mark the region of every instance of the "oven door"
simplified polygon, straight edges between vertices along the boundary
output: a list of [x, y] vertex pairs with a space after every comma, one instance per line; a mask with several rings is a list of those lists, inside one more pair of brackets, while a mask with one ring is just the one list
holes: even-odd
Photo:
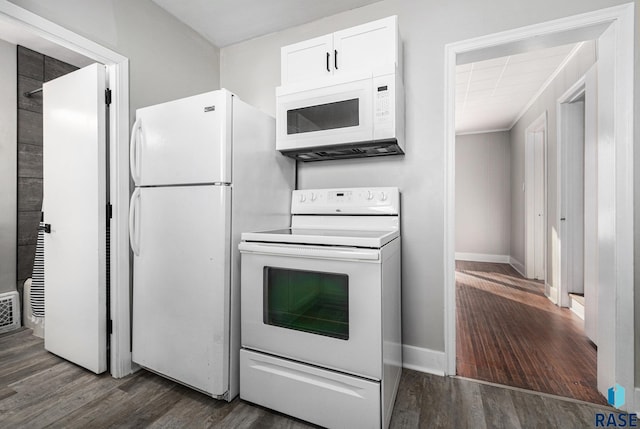
[[373, 121], [372, 80], [370, 75], [359, 79], [310, 89], [299, 89], [279, 88], [277, 98], [276, 121], [276, 149], [282, 151], [291, 151], [373, 140]]
[[244, 242], [239, 245], [242, 255], [241, 282], [242, 346], [247, 348], [377, 380], [382, 379], [381, 263], [379, 250], [371, 249], [284, 245]]

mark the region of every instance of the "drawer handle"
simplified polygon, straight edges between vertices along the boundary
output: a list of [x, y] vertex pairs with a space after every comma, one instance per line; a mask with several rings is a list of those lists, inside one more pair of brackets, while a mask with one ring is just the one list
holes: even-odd
[[281, 367], [280, 366], [264, 362], [253, 361], [252, 368], [256, 370], [269, 373], [304, 383], [310, 384], [346, 395], [361, 398], [363, 396], [356, 391], [357, 387], [316, 375], [304, 373], [304, 372], [289, 368]]

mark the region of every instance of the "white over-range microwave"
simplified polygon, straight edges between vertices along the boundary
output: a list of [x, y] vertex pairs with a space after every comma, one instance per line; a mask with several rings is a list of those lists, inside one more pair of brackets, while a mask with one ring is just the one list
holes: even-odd
[[318, 81], [299, 83], [278, 87], [276, 91], [276, 148], [285, 155], [303, 161], [312, 161], [400, 154], [404, 154], [404, 94], [401, 77], [396, 73], [396, 68], [391, 66], [374, 72], [364, 72], [332, 77]]

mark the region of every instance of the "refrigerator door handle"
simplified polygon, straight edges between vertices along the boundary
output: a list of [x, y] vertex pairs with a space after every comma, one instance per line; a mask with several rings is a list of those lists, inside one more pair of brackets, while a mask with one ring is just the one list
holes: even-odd
[[130, 148], [130, 165], [131, 175], [134, 181], [134, 183], [138, 184], [140, 177], [140, 158], [139, 141], [141, 137], [141, 118], [137, 118], [133, 125], [131, 133]]
[[139, 256], [140, 252], [139, 241], [139, 217], [138, 213], [140, 201], [140, 189], [136, 188], [131, 198], [129, 216], [129, 232], [130, 244], [135, 256]]

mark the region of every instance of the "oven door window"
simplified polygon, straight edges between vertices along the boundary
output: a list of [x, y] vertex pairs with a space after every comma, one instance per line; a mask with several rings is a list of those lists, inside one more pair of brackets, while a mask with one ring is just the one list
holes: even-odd
[[294, 109], [287, 110], [287, 135], [295, 134], [351, 127], [359, 125], [359, 99], [356, 98], [347, 100]]
[[263, 320], [265, 324], [332, 337], [348, 341], [349, 335], [349, 297], [348, 276], [344, 274], [329, 273], [288, 269], [271, 267], [264, 267], [264, 312]]

